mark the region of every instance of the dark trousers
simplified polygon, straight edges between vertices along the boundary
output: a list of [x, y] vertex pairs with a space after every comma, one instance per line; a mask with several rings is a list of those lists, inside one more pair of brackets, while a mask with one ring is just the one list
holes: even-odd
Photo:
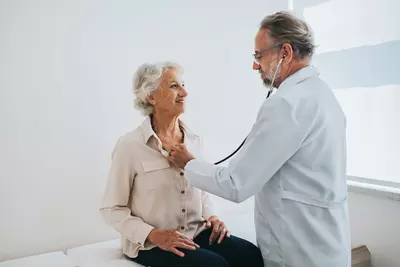
[[138, 257], [131, 259], [133, 261], [145, 266], [158, 267], [263, 267], [263, 260], [259, 248], [250, 242], [232, 235], [228, 238], [224, 238], [221, 244], [215, 243], [209, 246], [209, 237], [211, 233], [211, 229], [206, 229], [193, 240], [201, 247], [193, 251], [182, 249], [178, 249], [185, 253], [185, 257], [180, 257], [171, 252], [162, 250], [157, 247], [147, 251], [140, 251]]

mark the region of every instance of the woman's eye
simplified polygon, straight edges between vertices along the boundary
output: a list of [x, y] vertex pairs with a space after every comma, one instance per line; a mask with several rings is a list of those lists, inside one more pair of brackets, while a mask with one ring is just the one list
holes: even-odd
[[[169, 87], [171, 88], [178, 88], [179, 86], [179, 84], [174, 84]], [[186, 85], [182, 84], [181, 87], [184, 87]]]

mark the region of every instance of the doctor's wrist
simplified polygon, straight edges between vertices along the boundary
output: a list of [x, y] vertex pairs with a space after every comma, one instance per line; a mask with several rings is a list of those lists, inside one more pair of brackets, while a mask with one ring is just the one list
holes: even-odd
[[196, 157], [192, 157], [190, 158], [186, 161], [186, 162], [184, 166], [184, 170], [186, 168], [189, 163], [190, 162], [196, 159], [194, 158]]

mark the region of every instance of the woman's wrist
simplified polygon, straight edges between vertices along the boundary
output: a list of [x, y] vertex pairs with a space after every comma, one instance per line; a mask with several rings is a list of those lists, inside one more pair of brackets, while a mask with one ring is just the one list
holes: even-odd
[[153, 229], [152, 229], [148, 235], [147, 240], [150, 242], [154, 244], [154, 240], [155, 238], [158, 234], [160, 230], [159, 230], [155, 228]]

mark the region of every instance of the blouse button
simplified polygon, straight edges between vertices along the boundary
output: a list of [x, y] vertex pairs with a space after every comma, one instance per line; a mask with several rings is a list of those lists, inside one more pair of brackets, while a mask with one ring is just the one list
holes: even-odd
[[179, 173], [181, 174], [179, 175], [184, 176], [184, 173], [182, 172]]
[[184, 194], [186, 192], [183, 190], [182, 189], [181, 194]]

